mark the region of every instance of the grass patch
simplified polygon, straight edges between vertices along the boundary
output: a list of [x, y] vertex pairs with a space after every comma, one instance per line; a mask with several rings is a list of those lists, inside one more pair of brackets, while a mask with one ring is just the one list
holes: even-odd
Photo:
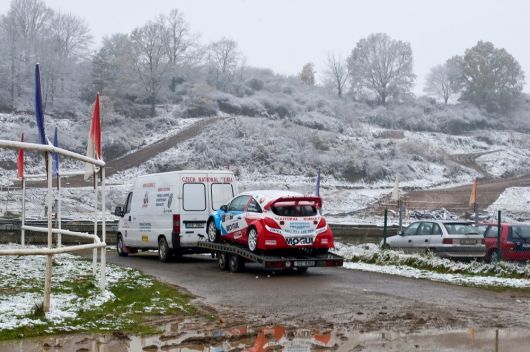
[[[23, 288], [13, 291], [13, 280], [3, 287], [0, 280], [0, 341], [24, 337], [32, 337], [52, 334], [73, 333], [107, 333], [115, 331], [139, 335], [160, 333], [160, 327], [152, 322], [164, 316], [190, 316], [197, 313], [197, 308], [190, 304], [191, 296], [181, 292], [175, 287], [157, 280], [137, 270], [108, 265], [108, 289], [102, 292], [99, 288], [97, 279], [84, 273], [91, 272], [91, 262], [82, 258], [69, 255], [61, 258], [63, 265], [58, 265], [54, 270], [52, 289], [52, 312], [45, 315], [42, 302], [43, 296], [43, 280], [39, 278], [24, 278], [19, 281], [24, 283]], [[61, 266], [65, 274], [61, 275]], [[66, 278], [67, 272], [71, 276]]]

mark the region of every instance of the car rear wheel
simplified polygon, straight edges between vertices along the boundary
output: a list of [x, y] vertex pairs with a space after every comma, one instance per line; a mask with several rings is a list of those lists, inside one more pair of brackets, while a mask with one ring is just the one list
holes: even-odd
[[242, 271], [244, 267], [244, 263], [242, 258], [240, 256], [236, 255], [230, 255], [229, 260], [229, 268], [230, 272], [235, 273], [240, 272]]
[[219, 236], [220, 238], [219, 232], [216, 227], [215, 222], [212, 220], [211, 219], [208, 223], [207, 228], [207, 237], [209, 242], [215, 242], [215, 243], [219, 242]]
[[492, 263], [494, 264], [498, 262], [499, 260], [498, 251], [496, 250], [491, 250], [488, 254], [486, 258], [486, 260], [488, 263]]
[[217, 253], [218, 265], [221, 271], [222, 269], [223, 271], [228, 269], [228, 255], [225, 253]]
[[161, 237], [158, 242], [158, 252], [159, 260], [164, 263], [169, 261], [171, 256], [169, 247], [167, 241], [165, 237]]
[[121, 235], [119, 235], [118, 238], [116, 246], [117, 246], [117, 252], [120, 257], [127, 257], [128, 255], [128, 254], [125, 250], [125, 246]]
[[248, 237], [247, 241], [249, 250], [253, 252], [255, 252], [257, 247], [258, 239], [258, 234], [257, 230], [253, 227], [249, 229], [248, 233]]

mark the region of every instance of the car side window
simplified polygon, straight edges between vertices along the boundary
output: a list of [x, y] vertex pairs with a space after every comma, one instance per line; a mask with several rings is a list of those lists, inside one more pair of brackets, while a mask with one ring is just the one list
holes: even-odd
[[442, 235], [442, 231], [439, 225], [435, 223], [433, 224], [432, 235]]
[[247, 208], [247, 212], [261, 213], [262, 212], [261, 208], [255, 199], [252, 198], [248, 204]]
[[422, 222], [417, 233], [418, 236], [427, 236], [431, 235], [432, 231], [433, 223], [427, 222]]
[[496, 238], [498, 235], [498, 226], [489, 226], [486, 231], [484, 235], [484, 237], [492, 238]]
[[419, 221], [418, 223], [414, 223], [408, 226], [404, 231], [404, 236], [411, 236], [415, 235], [420, 224]]
[[228, 211], [244, 211], [244, 210], [249, 198], [249, 196], [240, 196], [234, 199], [233, 199], [228, 208]]

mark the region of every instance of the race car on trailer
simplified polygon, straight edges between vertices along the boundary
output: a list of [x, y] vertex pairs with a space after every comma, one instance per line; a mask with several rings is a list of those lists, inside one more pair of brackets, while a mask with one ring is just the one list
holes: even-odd
[[235, 197], [226, 205], [222, 206], [210, 215], [207, 224], [207, 242], [200, 242], [199, 246], [210, 250], [217, 255], [219, 266], [222, 270], [240, 271], [246, 261], [254, 262], [270, 269], [296, 269], [300, 271], [304, 271], [313, 266], [342, 266], [342, 258], [328, 252], [334, 245], [333, 234], [325, 219], [320, 213], [322, 202], [321, 198], [316, 196], [305, 196], [298, 193], [283, 191], [262, 190], [242, 193]]

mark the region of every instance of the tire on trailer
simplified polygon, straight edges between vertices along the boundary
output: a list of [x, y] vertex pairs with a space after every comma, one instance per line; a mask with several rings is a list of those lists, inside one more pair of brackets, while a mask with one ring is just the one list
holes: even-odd
[[247, 234], [247, 242], [248, 248], [251, 252], [255, 252], [257, 248], [258, 240], [258, 236], [259, 236], [256, 228], [254, 227], [250, 227]]
[[171, 258], [171, 251], [168, 244], [166, 239], [164, 236], [160, 236], [158, 240], [158, 256], [160, 261], [165, 263], [169, 261]]
[[229, 271], [233, 273], [241, 272], [244, 268], [244, 262], [242, 258], [240, 256], [236, 255], [230, 255], [229, 258], [229, 264], [228, 262]]
[[207, 227], [207, 240], [210, 242], [215, 243], [219, 243], [220, 241], [220, 233], [218, 229], [216, 227], [215, 222], [212, 218], [208, 220]]
[[220, 270], [224, 271], [228, 270], [228, 254], [220, 252], [217, 253], [217, 257], [218, 265]]
[[128, 252], [125, 251], [125, 246], [123, 242], [123, 239], [121, 234], [118, 234], [117, 242], [116, 244], [116, 248], [117, 252], [120, 257], [126, 257], [128, 256]]
[[307, 267], [300, 267], [296, 268], [296, 271], [301, 274], [307, 273], [307, 272], [309, 268]]

